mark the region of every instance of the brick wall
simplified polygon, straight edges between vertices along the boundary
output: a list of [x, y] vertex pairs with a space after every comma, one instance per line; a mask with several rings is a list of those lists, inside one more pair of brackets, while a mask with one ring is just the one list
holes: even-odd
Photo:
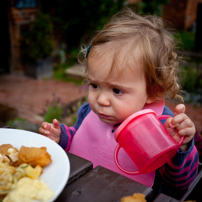
[[27, 24], [33, 21], [34, 21], [36, 15], [38, 11], [38, 8], [28, 8], [18, 9], [14, 7], [14, 0], [10, 0], [10, 7], [8, 12], [9, 20], [10, 41], [11, 43], [11, 60], [10, 69], [11, 73], [15, 72], [19, 73], [24, 72], [23, 65], [22, 67], [21, 60], [20, 45], [20, 41], [21, 33], [20, 35], [22, 25]]
[[189, 0], [187, 6], [186, 13], [185, 24], [184, 26], [185, 30], [193, 26], [193, 23], [195, 23], [197, 18], [197, 9], [198, 3], [202, 3], [202, 0]]
[[169, 21], [173, 24], [175, 28], [183, 30], [191, 29], [193, 25], [196, 21], [197, 7], [198, 3], [202, 3], [202, 0], [171, 0], [170, 3], [163, 6], [163, 18]]

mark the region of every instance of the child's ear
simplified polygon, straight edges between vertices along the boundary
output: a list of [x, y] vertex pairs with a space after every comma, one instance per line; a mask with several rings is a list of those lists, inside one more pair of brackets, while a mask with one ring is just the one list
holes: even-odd
[[150, 104], [156, 101], [156, 98], [152, 97], [148, 97], [146, 103], [149, 104]]

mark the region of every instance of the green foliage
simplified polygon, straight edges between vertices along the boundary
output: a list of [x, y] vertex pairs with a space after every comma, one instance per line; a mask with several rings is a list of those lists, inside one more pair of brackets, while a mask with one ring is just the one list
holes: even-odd
[[[7, 122], [6, 124], [11, 128], [16, 128], [15, 125], [16, 127], [16, 122], [20, 123], [24, 123], [27, 121], [25, 119], [17, 118], [16, 118], [12, 120]], [[19, 129], [23, 129], [21, 126]]]
[[35, 21], [28, 26], [30, 27], [25, 28], [22, 33], [22, 50], [24, 57], [28, 57], [28, 58], [36, 60], [45, 58], [50, 57], [54, 49], [54, 42], [52, 38], [53, 26], [49, 15], [41, 13], [39, 13], [39, 14]]
[[[47, 12], [51, 12], [56, 27], [61, 30], [61, 33], [64, 33], [63, 37], [68, 47], [78, 47], [81, 43], [89, 41], [92, 33], [96, 30], [101, 28], [106, 22], [115, 12], [120, 11], [123, 7], [125, 0], [118, 0], [114, 1], [104, 0], [76, 0], [78, 1], [72, 0], [66, 0], [68, 1], [60, 0], [41, 0], [42, 10]], [[47, 4], [48, 6], [50, 8], [47, 8]]]
[[83, 79], [75, 78], [68, 77], [65, 71], [66, 71], [66, 69], [70, 67], [69, 65], [65, 64], [58, 64], [54, 69], [54, 78], [58, 80], [68, 82], [72, 82], [78, 85], [84, 84], [83, 83]]
[[75, 64], [78, 60], [78, 54], [80, 50], [78, 47], [73, 47], [70, 52], [70, 54], [68, 58], [67, 57], [68, 63], [70, 66], [71, 66]]
[[177, 34], [179, 35], [175, 35], [176, 38], [182, 42], [180, 43], [182, 43], [180, 48], [187, 51], [194, 51], [195, 47], [194, 48], [195, 43], [194, 45], [195, 41], [195, 33], [190, 31], [189, 32], [187, 31], [181, 31]]
[[183, 82], [182, 80], [183, 89], [190, 93], [194, 93], [196, 90], [197, 85], [198, 87], [198, 78], [199, 74], [197, 70], [194, 66], [195, 65], [191, 65], [188, 67], [182, 67], [181, 74], [182, 72], [182, 76]]
[[20, 118], [16, 118], [6, 123], [6, 125], [7, 125], [11, 128], [15, 129], [19, 129], [24, 130], [36, 132], [38, 133], [38, 130], [40, 126], [40, 124], [34, 124], [24, 119]]
[[53, 119], [57, 119], [57, 120], [61, 121], [63, 113], [63, 108], [61, 104], [60, 103], [60, 99], [55, 97], [55, 95], [53, 95], [53, 98], [51, 102], [47, 101], [47, 108], [45, 110], [43, 115], [44, 121], [51, 123]]
[[198, 67], [196, 63], [188, 63], [188, 65], [184, 66], [181, 71], [182, 79], [182, 90], [183, 88], [185, 95], [184, 93], [185, 102], [188, 102], [192, 104], [193, 105], [201, 106], [202, 104], [202, 71], [201, 67]]
[[[58, 99], [54, 93], [51, 95], [53, 96], [51, 102], [49, 99], [47, 102], [46, 110], [45, 108], [43, 114], [44, 121], [51, 123], [54, 120], [52, 119], [56, 119], [63, 123], [66, 123], [67, 125], [72, 124], [74, 125], [76, 121], [77, 117], [78, 110], [83, 103], [86, 102], [86, 97], [81, 98], [73, 102], [66, 105], [61, 103], [59, 96]], [[86, 92], [86, 88], [81, 87], [80, 91], [85, 90]]]
[[160, 16], [162, 16], [162, 5], [165, 4], [170, 3], [170, 0], [142, 0], [141, 2], [137, 3], [135, 3], [136, 10], [140, 13], [143, 14], [149, 14], [153, 15], [154, 14]]
[[53, 122], [51, 121], [55, 118], [60, 121], [62, 117], [62, 114], [63, 110], [61, 106], [58, 106], [54, 105], [52, 106], [48, 106], [47, 109], [46, 113], [44, 115], [44, 121], [49, 122]]

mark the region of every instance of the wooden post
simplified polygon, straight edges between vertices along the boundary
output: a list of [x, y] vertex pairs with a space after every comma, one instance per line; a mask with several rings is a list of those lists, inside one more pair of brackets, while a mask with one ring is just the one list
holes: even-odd
[[195, 42], [195, 49], [197, 52], [201, 52], [202, 50], [202, 3], [199, 3], [198, 5], [197, 12], [197, 16], [196, 27]]

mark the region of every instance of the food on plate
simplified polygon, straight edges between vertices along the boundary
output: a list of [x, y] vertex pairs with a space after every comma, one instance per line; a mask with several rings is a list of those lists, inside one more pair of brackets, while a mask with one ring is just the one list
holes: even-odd
[[186, 202], [198, 202], [194, 200], [189, 200], [187, 201], [183, 201]]
[[16, 189], [10, 191], [4, 199], [3, 202], [29, 202], [33, 200], [46, 201], [50, 200], [54, 195], [54, 192], [49, 189], [49, 188], [44, 182], [37, 179], [35, 179], [33, 180], [27, 177], [24, 177], [19, 180], [16, 185]]
[[42, 167], [52, 163], [51, 156], [47, 151], [46, 147], [37, 148], [33, 147], [29, 147], [21, 146], [20, 150], [16, 149], [12, 145], [8, 144], [4, 144], [0, 146], [0, 201], [5, 202], [21, 202], [25, 201], [28, 202], [33, 200], [37, 200], [46, 201], [50, 199], [54, 196], [54, 192], [42, 181], [38, 180], [43, 171]]
[[25, 164], [21, 164], [22, 169], [24, 169], [25, 174], [28, 178], [29, 177], [33, 179], [36, 179], [41, 175], [42, 171], [42, 167], [39, 165], [35, 166], [37, 167], [32, 167], [31, 165], [27, 164], [23, 163]]
[[11, 149], [15, 151], [19, 151], [10, 144], [3, 144], [1, 145], [0, 146], [0, 153], [4, 155], [9, 155], [10, 154], [9, 149]]
[[21, 146], [21, 147], [18, 153], [18, 162], [21, 163], [28, 163], [33, 166], [39, 165], [43, 166], [42, 167], [47, 165], [51, 163], [52, 162], [51, 157], [51, 156], [47, 151], [46, 147], [37, 148], [35, 147], [31, 147]]
[[41, 147], [39, 148], [35, 147], [31, 147], [21, 146], [20, 150], [19, 151], [11, 145], [9, 144], [3, 144], [1, 145], [0, 146], [0, 162], [6, 163], [10, 165], [13, 165], [18, 166], [19, 164], [26, 163], [32, 165], [30, 166], [35, 166], [39, 165], [42, 167], [46, 166], [52, 162], [51, 155], [47, 152], [47, 148], [45, 147]]
[[147, 202], [145, 198], [145, 195], [140, 193], [136, 193], [131, 196], [128, 196], [121, 198], [121, 202]]
[[10, 165], [12, 165], [17, 164], [18, 158], [18, 149], [13, 147], [11, 144], [3, 144], [1, 145], [0, 146], [0, 162], [6, 163]]

